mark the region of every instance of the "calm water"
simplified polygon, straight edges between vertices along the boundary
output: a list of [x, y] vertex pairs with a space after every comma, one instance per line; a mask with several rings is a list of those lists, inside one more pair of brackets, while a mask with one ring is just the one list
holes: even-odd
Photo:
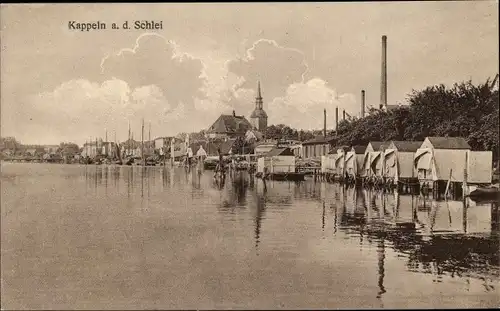
[[337, 185], [308, 181], [300, 183], [250, 181], [244, 173], [227, 180], [223, 188], [214, 184], [211, 171], [198, 174], [178, 167], [173, 171], [159, 167], [117, 167], [2, 163], [1, 184], [1, 245], [2, 309], [84, 309], [251, 308], [316, 308], [495, 307], [500, 305], [499, 285], [499, 239], [498, 206], [470, 204], [465, 210], [462, 202], [437, 202], [419, 197], [388, 195], [367, 191], [344, 190]]

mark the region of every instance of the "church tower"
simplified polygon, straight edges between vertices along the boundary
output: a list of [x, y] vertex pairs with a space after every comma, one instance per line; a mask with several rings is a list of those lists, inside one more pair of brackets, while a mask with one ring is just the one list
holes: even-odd
[[250, 117], [250, 121], [255, 130], [262, 132], [267, 128], [267, 123], [268, 117], [266, 113], [263, 109], [263, 99], [261, 95], [260, 80], [258, 83], [258, 90], [256, 99], [255, 104], [255, 109], [252, 113]]

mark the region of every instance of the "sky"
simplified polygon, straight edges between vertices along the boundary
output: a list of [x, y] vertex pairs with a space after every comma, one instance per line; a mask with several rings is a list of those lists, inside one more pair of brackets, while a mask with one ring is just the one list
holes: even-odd
[[[13, 136], [25, 144], [57, 144], [64, 141], [82, 144], [87, 140], [108, 135], [108, 140], [126, 141], [129, 122], [136, 139], [140, 139], [142, 118], [145, 120], [145, 138], [151, 137], [168, 136], [207, 129], [222, 114], [249, 115], [254, 107], [257, 83], [261, 82], [264, 107], [269, 116], [269, 124], [283, 123], [298, 129], [319, 129], [323, 127], [323, 109], [327, 109], [327, 128], [334, 129], [336, 107], [352, 115], [360, 115], [361, 90], [366, 90], [366, 105], [377, 107], [380, 101], [381, 37], [387, 35], [388, 87], [388, 104], [405, 104], [408, 93], [436, 84], [450, 85], [468, 80], [479, 83], [498, 74], [499, 59], [498, 24], [498, 1], [428, 2], [407, 2], [286, 3], [100, 4], [3, 4], [0, 11], [1, 67], [1, 137]], [[143, 20], [162, 22], [163, 30], [111, 29], [111, 24]], [[69, 22], [106, 22], [107, 29], [84, 32], [68, 28]]]

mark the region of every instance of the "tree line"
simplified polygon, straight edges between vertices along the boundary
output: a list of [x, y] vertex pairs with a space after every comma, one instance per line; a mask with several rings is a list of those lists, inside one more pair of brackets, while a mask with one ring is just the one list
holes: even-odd
[[[391, 140], [422, 141], [428, 136], [465, 137], [473, 150], [488, 150], [493, 152], [494, 159], [498, 159], [499, 137], [499, 108], [498, 87], [489, 78], [486, 82], [475, 85], [470, 81], [455, 84], [451, 87], [440, 85], [431, 86], [419, 91], [414, 90], [407, 96], [407, 104], [388, 111], [383, 111], [371, 109], [365, 118], [349, 118], [338, 123], [338, 131], [329, 131], [327, 135], [334, 135], [337, 139], [337, 145], [365, 145], [372, 141], [387, 141]], [[304, 141], [317, 135], [321, 135], [321, 130], [313, 131], [296, 130], [284, 125], [271, 125], [266, 132], [267, 138], [276, 139], [296, 139]]]

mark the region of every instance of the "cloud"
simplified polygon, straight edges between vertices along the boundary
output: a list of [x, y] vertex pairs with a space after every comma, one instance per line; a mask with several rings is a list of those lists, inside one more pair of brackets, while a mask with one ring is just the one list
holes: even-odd
[[263, 96], [270, 99], [280, 96], [284, 94], [289, 85], [300, 82], [304, 82], [305, 76], [308, 70], [308, 66], [303, 52], [297, 49], [282, 46], [274, 40], [266, 39], [259, 39], [253, 43], [244, 56], [227, 62], [226, 64], [228, 72], [241, 78], [235, 86], [235, 90], [242, 88], [251, 89], [255, 89], [259, 80], [263, 87]]
[[324, 80], [320, 78], [306, 79], [309, 68], [304, 53], [300, 50], [279, 45], [275, 40], [259, 39], [248, 48], [244, 56], [227, 62], [228, 81], [232, 81], [233, 85], [228, 87], [220, 93], [221, 99], [240, 114], [249, 115], [254, 108], [257, 82], [261, 80], [262, 93], [264, 100], [264, 109], [268, 112], [269, 124], [284, 123], [296, 128], [311, 129], [318, 129], [323, 127], [323, 109], [327, 109], [327, 123], [331, 123], [329, 128], [334, 128], [335, 106], [339, 106], [339, 118], [342, 118], [343, 109], [349, 114], [355, 116], [359, 113], [355, 96], [351, 94], [340, 94]]
[[205, 98], [205, 93], [201, 90], [207, 81], [203, 73], [204, 69], [204, 64], [201, 59], [196, 58], [186, 53], [179, 53], [177, 44], [156, 33], [144, 33], [137, 38], [134, 47], [120, 49], [117, 53], [104, 57], [101, 62], [101, 71], [106, 79], [116, 78], [127, 82], [131, 89], [152, 85], [156, 85], [161, 91], [165, 99], [174, 108], [182, 102], [188, 110], [194, 109], [194, 98]]
[[360, 113], [354, 94], [343, 94], [339, 95], [336, 90], [329, 87], [325, 81], [319, 78], [315, 78], [303, 83], [294, 83], [287, 88], [285, 96], [275, 98], [268, 106], [269, 124], [276, 124], [283, 123], [295, 128], [304, 129], [319, 129], [323, 128], [323, 110], [327, 109], [327, 129], [334, 129], [335, 125], [335, 108], [339, 107], [339, 119], [342, 118], [342, 111], [345, 110], [349, 115], [356, 116]]
[[167, 135], [174, 135], [180, 132], [197, 130], [207, 127], [210, 122], [207, 118], [213, 118], [215, 112], [201, 112], [197, 114], [191, 114], [182, 101], [175, 107], [171, 106], [164, 92], [156, 85], [149, 85], [131, 89], [127, 82], [117, 79], [105, 80], [101, 85], [87, 80], [74, 80], [63, 83], [51, 92], [46, 92], [31, 97], [21, 113], [23, 120], [17, 120], [23, 124], [27, 124], [16, 137], [26, 143], [58, 143], [62, 141], [70, 141], [82, 144], [91, 137], [105, 137], [105, 131], [108, 130], [108, 139], [114, 139], [115, 130], [119, 141], [126, 140], [128, 131], [128, 124], [130, 121], [135, 140], [140, 138], [142, 117], [145, 121], [145, 139], [148, 139], [149, 123], [151, 123], [152, 137]]

